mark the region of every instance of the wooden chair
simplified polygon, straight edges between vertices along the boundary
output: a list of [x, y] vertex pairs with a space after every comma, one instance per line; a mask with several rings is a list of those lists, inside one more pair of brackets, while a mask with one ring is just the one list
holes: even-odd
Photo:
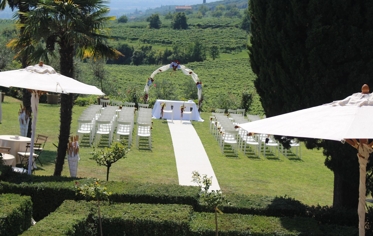
[[41, 145], [41, 147], [36, 149], [34, 145], [34, 152], [39, 155], [39, 157], [37, 159], [41, 165], [42, 167], [43, 165], [40, 159], [40, 156], [40, 155], [44, 148], [48, 138], [49, 137], [44, 135], [38, 134], [36, 140], [35, 144], [36, 143], [40, 143]]
[[0, 153], [9, 154], [10, 154], [11, 147], [8, 147], [0, 146]]
[[[31, 143], [27, 143], [26, 148], [24, 151], [20, 151], [17, 153], [21, 164], [24, 167], [22, 168], [28, 169], [28, 164], [29, 158], [31, 154], [30, 150], [31, 146]], [[40, 154], [35, 153], [35, 149], [36, 150], [40, 149], [42, 144], [40, 143], [34, 143], [34, 149], [33, 156], [32, 165], [31, 165], [33, 169], [37, 168], [35, 164], [36, 159], [38, 159], [39, 155]]]

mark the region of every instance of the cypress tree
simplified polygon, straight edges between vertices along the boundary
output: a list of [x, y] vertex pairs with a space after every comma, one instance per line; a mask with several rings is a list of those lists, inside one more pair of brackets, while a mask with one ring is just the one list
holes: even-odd
[[[249, 46], [250, 60], [252, 68], [257, 77], [255, 84], [257, 91], [261, 98], [262, 105], [268, 117], [318, 105], [345, 98], [353, 93], [360, 91], [361, 86], [365, 83], [373, 85], [373, 52], [372, 48], [373, 32], [373, 0], [306, 0], [302, 1], [290, 0], [283, 1], [271, 0], [264, 1], [258, 0], [249, 0], [249, 11], [251, 22], [251, 46]], [[334, 172], [334, 193], [333, 206], [357, 207], [358, 200], [359, 168], [355, 149], [335, 141], [306, 140], [306, 146], [311, 147], [323, 147], [326, 158], [325, 165]], [[366, 171], [371, 171], [371, 165]]]

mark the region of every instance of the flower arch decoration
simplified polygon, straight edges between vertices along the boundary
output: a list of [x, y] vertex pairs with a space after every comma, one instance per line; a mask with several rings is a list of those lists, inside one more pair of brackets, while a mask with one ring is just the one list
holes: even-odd
[[146, 104], [148, 102], [149, 92], [150, 87], [154, 81], [154, 79], [155, 75], [159, 73], [164, 72], [172, 68], [174, 70], [172, 71], [180, 70], [186, 75], [191, 76], [191, 77], [195, 83], [197, 88], [198, 100], [198, 107], [200, 107], [202, 103], [203, 99], [202, 92], [202, 83], [198, 77], [198, 75], [191, 70], [192, 69], [187, 68], [183, 65], [179, 65], [181, 64], [177, 60], [170, 62], [170, 64], [162, 66], [153, 72], [147, 80], [144, 90], [144, 100]]

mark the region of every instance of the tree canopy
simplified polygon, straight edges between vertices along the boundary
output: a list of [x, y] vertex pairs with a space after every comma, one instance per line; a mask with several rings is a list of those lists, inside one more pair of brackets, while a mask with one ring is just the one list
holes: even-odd
[[[60, 74], [70, 77], [74, 77], [74, 56], [78, 57], [109, 58], [121, 55], [118, 51], [107, 45], [105, 41], [108, 38], [105, 26], [105, 23], [115, 18], [104, 16], [109, 12], [109, 8], [103, 5], [103, 1], [99, 0], [86, 1], [82, 0], [68, 1], [60, 1], [48, 0], [40, 4], [32, 11], [20, 13], [26, 19], [22, 25], [24, 30], [20, 37], [13, 40], [10, 44], [19, 49], [19, 56], [24, 55], [31, 48], [36, 48], [33, 53], [31, 59], [38, 60], [43, 57], [48, 60], [47, 55], [57, 49], [60, 57]], [[54, 175], [61, 175], [65, 158], [67, 146], [69, 139], [72, 115], [73, 99], [73, 94], [61, 94], [60, 131], [57, 157]], [[31, 41], [31, 44], [24, 44]], [[42, 45], [40, 42], [46, 42]], [[54, 47], [57, 43], [58, 47]]]
[[[372, 60], [373, 56], [372, 44], [373, 34], [373, 6], [370, 1], [358, 0], [346, 0], [340, 1], [326, 0], [282, 1], [272, 0], [266, 1], [250, 0], [251, 35], [250, 60], [252, 68], [257, 77], [255, 84], [256, 89], [261, 98], [262, 105], [268, 117], [326, 103], [344, 98], [358, 91], [364, 83], [372, 84], [373, 74]], [[356, 151], [346, 145], [330, 141], [307, 141], [308, 147], [323, 147], [326, 157], [326, 165], [333, 170], [335, 178], [334, 195], [334, 205], [356, 207], [358, 194], [358, 165], [356, 157]]]
[[118, 23], [127, 23], [128, 21], [128, 17], [125, 15], [123, 15], [118, 18]]
[[147, 18], [147, 20], [149, 23], [149, 28], [158, 29], [160, 28], [162, 23], [161, 22], [159, 15], [160, 14], [152, 14], [151, 16]]
[[172, 28], [175, 29], [188, 29], [187, 18], [184, 12], [179, 12], [175, 14], [174, 13], [173, 19], [171, 23]]

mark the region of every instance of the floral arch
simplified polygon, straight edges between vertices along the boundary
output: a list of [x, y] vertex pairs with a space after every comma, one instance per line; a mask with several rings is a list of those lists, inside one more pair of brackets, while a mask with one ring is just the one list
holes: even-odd
[[186, 75], [191, 76], [191, 77], [195, 83], [197, 88], [198, 100], [198, 107], [200, 107], [202, 103], [203, 98], [202, 95], [202, 83], [198, 77], [198, 75], [192, 71], [193, 70], [187, 68], [183, 65], [180, 65], [178, 61], [173, 61], [173, 62], [167, 65], [162, 66], [153, 72], [149, 78], [148, 77], [147, 82], [144, 89], [144, 100], [146, 103], [148, 102], [149, 92], [150, 87], [154, 81], [154, 76], [159, 73], [164, 72], [170, 69], [171, 67], [174, 71], [178, 70], [180, 70]]

